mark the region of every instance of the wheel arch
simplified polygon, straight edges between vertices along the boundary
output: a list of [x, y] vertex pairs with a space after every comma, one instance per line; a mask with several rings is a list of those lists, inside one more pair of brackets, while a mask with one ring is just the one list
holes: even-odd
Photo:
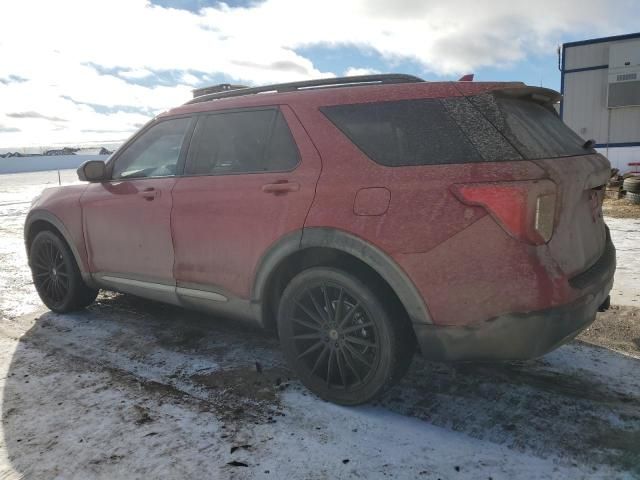
[[374, 273], [376, 278], [382, 281], [397, 300], [411, 323], [428, 324], [433, 323], [427, 308], [419, 292], [411, 280], [396, 262], [381, 250], [368, 242], [352, 234], [333, 228], [313, 227], [297, 231], [287, 235], [274, 244], [263, 257], [257, 269], [252, 294], [252, 303], [259, 305], [261, 320], [265, 327], [273, 327], [275, 312], [274, 298], [283, 291], [289, 279], [304, 269], [320, 265], [331, 265], [354, 270], [360, 274]]
[[45, 230], [52, 231], [60, 236], [65, 242], [71, 251], [75, 261], [85, 282], [91, 283], [90, 274], [86, 271], [84, 262], [71, 235], [60, 219], [50, 212], [45, 210], [34, 210], [29, 213], [25, 222], [24, 231], [24, 238], [27, 257], [29, 259], [30, 248], [33, 241], [37, 234]]

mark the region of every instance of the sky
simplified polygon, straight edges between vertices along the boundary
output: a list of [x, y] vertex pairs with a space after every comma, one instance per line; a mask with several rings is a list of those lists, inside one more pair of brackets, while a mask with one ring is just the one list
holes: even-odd
[[476, 80], [514, 80], [559, 89], [560, 79], [556, 47], [564, 42], [636, 32], [640, 15], [640, 1], [636, 0], [391, 0], [243, 0], [223, 2], [211, 0], [1, 0], [0, 13], [0, 151], [38, 147], [122, 142], [156, 114], [191, 99], [193, 88], [220, 83], [255, 85], [355, 74], [401, 72], [436, 81], [456, 80], [463, 74], [474, 73]]

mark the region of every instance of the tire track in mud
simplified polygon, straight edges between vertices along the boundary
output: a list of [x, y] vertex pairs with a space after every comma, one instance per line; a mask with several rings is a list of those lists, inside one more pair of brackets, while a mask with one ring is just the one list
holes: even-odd
[[[13, 423], [6, 447], [13, 457], [16, 469], [29, 473], [28, 458], [40, 447], [30, 439], [25, 442], [15, 434], [24, 415], [38, 415], [38, 411], [31, 406], [24, 409], [21, 405], [25, 394], [42, 404], [48, 411], [45, 416], [56, 416], [61, 404], [47, 398], [47, 392], [37, 385], [52, 374], [64, 373], [70, 388], [85, 389], [87, 381], [79, 378], [91, 377], [89, 390], [100, 397], [98, 392], [120, 392], [131, 399], [127, 414], [133, 427], [152, 429], [148, 435], [188, 444], [190, 449], [197, 447], [197, 438], [181, 439], [166, 432], [166, 423], [180, 422], [184, 414], [177, 413], [176, 418], [168, 419], [162, 412], [162, 405], [168, 405], [175, 411], [190, 411], [192, 415], [213, 415], [217, 425], [208, 444], [196, 450], [199, 456], [205, 450], [226, 451], [222, 458], [210, 459], [215, 466], [229, 469], [227, 462], [232, 461], [238, 445], [246, 446], [252, 442], [254, 428], [259, 425], [276, 423], [284, 414], [280, 401], [280, 393], [288, 384], [287, 372], [274, 368], [263, 368], [259, 374], [255, 369], [242, 368], [228, 369], [191, 375], [176, 375], [169, 381], [152, 378], [139, 371], [118, 366], [91, 348], [83, 348], [64, 337], [72, 332], [67, 325], [57, 326], [46, 314], [41, 317], [49, 325], [43, 326], [36, 321], [30, 330], [20, 337], [21, 332], [2, 329], [0, 336], [18, 343], [4, 388], [3, 419]], [[99, 428], [101, 424], [100, 417], [109, 414], [114, 408], [103, 401], [89, 400], [91, 406], [78, 415]], [[127, 452], [104, 456], [91, 460], [97, 470], [109, 463], [117, 464], [121, 456], [131, 456]], [[56, 433], [44, 426], [39, 432], [46, 438]], [[68, 414], [59, 418], [62, 423], [74, 422]], [[61, 441], [59, 447], [66, 449], [79, 448]], [[50, 360], [42, 363], [33, 363], [37, 356]], [[158, 420], [162, 426], [156, 434]], [[251, 450], [260, 448], [259, 441]], [[220, 434], [214, 434], [217, 427]], [[101, 453], [96, 449], [92, 454]]]
[[[197, 314], [176, 309], [188, 319], [176, 321], [176, 311], [167, 311], [166, 305], [145, 305], [145, 310], [135, 310], [128, 302], [137, 303], [138, 299], [112, 294], [102, 296], [101, 301], [86, 312], [62, 316], [48, 312], [38, 317], [26, 332], [0, 332], [6, 336], [18, 335], [22, 344], [37, 348], [64, 361], [64, 365], [105, 372], [128, 388], [142, 390], [178, 404], [186, 403], [197, 409], [214, 413], [225, 425], [231, 440], [238, 435], [246, 437], [251, 426], [258, 424], [273, 423], [283, 414], [279, 393], [292, 387], [290, 374], [278, 358], [271, 358], [274, 341], [256, 331], [240, 332], [223, 325], [212, 332], [209, 320]], [[238, 333], [250, 336], [258, 345], [249, 354], [237, 337]], [[234, 350], [239, 348], [242, 358]]]

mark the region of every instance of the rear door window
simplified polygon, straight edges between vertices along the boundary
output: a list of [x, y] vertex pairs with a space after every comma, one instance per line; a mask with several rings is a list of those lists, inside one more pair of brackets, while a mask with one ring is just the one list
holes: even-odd
[[443, 104], [437, 99], [421, 99], [401, 101], [333, 106], [320, 108], [322, 112], [357, 146], [370, 158], [376, 162], [388, 166], [430, 165], [484, 161], [481, 156], [447, 112]]
[[292, 170], [299, 162], [299, 154], [291, 133], [281, 112], [277, 109], [268, 109], [220, 113], [204, 116], [199, 120], [194, 133], [194, 140], [191, 145], [185, 170], [186, 175], [219, 175], [226, 174]]

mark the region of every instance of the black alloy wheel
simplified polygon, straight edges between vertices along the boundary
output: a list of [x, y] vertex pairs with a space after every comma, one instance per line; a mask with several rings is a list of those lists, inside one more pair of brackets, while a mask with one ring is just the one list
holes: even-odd
[[95, 300], [98, 290], [90, 288], [84, 283], [74, 258], [67, 244], [57, 235], [51, 231], [46, 230], [37, 234], [29, 249], [29, 262], [35, 287], [43, 303], [53, 311], [62, 313], [86, 307]]
[[[292, 318], [294, 326], [293, 340], [298, 353], [297, 360], [305, 363], [311, 374], [316, 374], [325, 381], [329, 388], [349, 388], [366, 381], [372, 375], [378, 362], [381, 345], [376, 327], [363, 307], [345, 287], [328, 284], [322, 284], [306, 287], [297, 300]], [[318, 368], [326, 363], [326, 369]]]
[[68, 267], [65, 263], [62, 251], [51, 239], [47, 238], [38, 245], [38, 248], [34, 255], [32, 263], [34, 283], [37, 289], [46, 299], [46, 303], [58, 304], [64, 301], [70, 290], [70, 274]]
[[281, 342], [288, 360], [305, 385], [321, 397], [340, 404], [352, 405], [367, 402], [393, 384], [405, 371], [411, 358], [411, 343], [407, 338], [402, 318], [398, 318], [393, 321], [384, 307], [369, 288], [360, 282], [357, 278], [339, 270], [319, 267], [304, 271], [293, 279], [283, 294], [278, 322]]

